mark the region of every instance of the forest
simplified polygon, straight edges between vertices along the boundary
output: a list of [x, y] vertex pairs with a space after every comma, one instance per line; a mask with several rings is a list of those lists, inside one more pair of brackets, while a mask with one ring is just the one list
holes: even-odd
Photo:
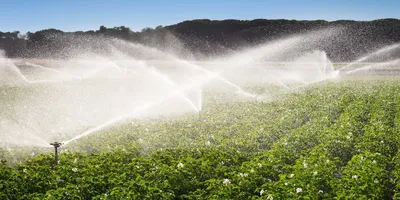
[[[8, 57], [16, 58], [25, 57], [32, 58], [53, 56], [35, 53], [41, 51], [57, 52], [65, 50], [69, 43], [88, 38], [99, 37], [116, 38], [131, 42], [143, 44], [161, 49], [169, 48], [172, 42], [179, 41], [183, 48], [190, 51], [193, 57], [197, 59], [202, 59], [234, 52], [240, 49], [311, 31], [332, 28], [337, 29], [342, 33], [328, 44], [322, 44], [319, 49], [326, 51], [328, 56], [335, 62], [344, 62], [352, 60], [379, 47], [396, 43], [400, 41], [400, 19], [382, 19], [370, 21], [361, 21], [343, 20], [333, 21], [315, 20], [309, 21], [287, 20], [282, 19], [278, 20], [259, 19], [251, 20], [220, 20], [198, 19], [199, 20], [184, 21], [170, 26], [158, 26], [154, 28], [145, 28], [140, 31], [132, 31], [129, 27], [119, 26], [108, 28], [101, 25], [98, 30], [67, 32], [51, 28], [34, 32], [21, 33], [17, 31], [11, 32], [0, 32], [0, 49], [3, 49]], [[68, 38], [68, 42], [59, 38]], [[334, 48], [329, 44], [335, 42]]]

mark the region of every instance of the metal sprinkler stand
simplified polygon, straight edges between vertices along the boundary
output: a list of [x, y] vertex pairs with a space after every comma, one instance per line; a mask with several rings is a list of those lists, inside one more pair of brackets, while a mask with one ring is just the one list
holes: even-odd
[[59, 164], [58, 163], [58, 149], [61, 145], [62, 146], [63, 143], [55, 142], [50, 144], [50, 145], [54, 146], [55, 150], [55, 165]]

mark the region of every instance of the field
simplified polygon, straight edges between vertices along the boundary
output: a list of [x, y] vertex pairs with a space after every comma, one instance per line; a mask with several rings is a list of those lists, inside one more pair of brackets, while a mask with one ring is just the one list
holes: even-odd
[[[164, 118], [136, 120], [122, 125], [112, 127], [88, 136], [61, 148], [59, 165], [54, 165], [54, 156], [50, 149], [44, 150], [39, 148], [11, 149], [1, 149], [0, 154], [0, 199], [270, 199], [400, 199], [400, 134], [400, 80], [395, 77], [354, 78], [337, 82], [328, 82], [298, 89], [291, 92], [278, 92], [265, 101], [231, 100], [231, 96], [205, 91], [204, 109], [199, 113], [191, 113], [173, 118]], [[249, 88], [249, 90], [265, 90], [265, 88]], [[35, 152], [31, 157], [25, 155]]]

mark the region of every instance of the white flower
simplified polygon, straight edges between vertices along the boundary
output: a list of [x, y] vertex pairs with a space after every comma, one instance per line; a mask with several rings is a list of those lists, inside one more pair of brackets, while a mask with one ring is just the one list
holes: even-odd
[[210, 146], [211, 144], [210, 140], [209, 142], [208, 140], [206, 143], [207, 146]]
[[372, 163], [375, 164], [376, 164], [376, 160], [373, 160]]
[[250, 173], [254, 173], [255, 172], [253, 168], [252, 170], [251, 168]]
[[308, 168], [308, 163], [307, 165], [306, 161], [303, 161], [303, 166], [304, 168]]
[[376, 179], [375, 178], [374, 183], [378, 184], [376, 183], [378, 183], [380, 182]]
[[223, 161], [221, 161], [221, 165], [224, 165], [226, 163]]
[[318, 193], [323, 193], [323, 191], [321, 190], [319, 190]]
[[73, 173], [74, 172], [77, 172], [79, 170], [76, 168], [72, 168]]
[[318, 174], [317, 170], [316, 172], [315, 170], [313, 173], [314, 176]]
[[356, 179], [356, 181], [358, 177], [356, 176], [358, 175], [354, 175], [353, 174], [352, 179]]
[[184, 166], [184, 164], [180, 162], [177, 166], [179, 168], [183, 168]]
[[296, 193], [301, 193], [303, 191], [302, 188], [297, 188], [296, 191]]
[[259, 163], [257, 164], [260, 169], [262, 166], [262, 165], [263, 164]]
[[239, 176], [243, 178], [243, 177], [247, 177], [249, 175], [246, 173], [239, 173]]
[[289, 184], [286, 182], [283, 184], [286, 186]]
[[23, 172], [26, 173], [27, 173], [27, 169], [23, 169]]
[[294, 174], [290, 174], [290, 178], [293, 178], [294, 176]]
[[223, 182], [224, 186], [225, 185], [231, 184], [231, 181], [228, 179], [224, 179]]
[[79, 159], [75, 158], [73, 162], [73, 163], [77, 163], [77, 160]]
[[328, 163], [331, 161], [328, 159], [325, 161]]
[[273, 200], [274, 198], [270, 195], [268, 195], [267, 198], [267, 200]]
[[260, 192], [260, 196], [262, 196], [264, 192], [263, 188]]

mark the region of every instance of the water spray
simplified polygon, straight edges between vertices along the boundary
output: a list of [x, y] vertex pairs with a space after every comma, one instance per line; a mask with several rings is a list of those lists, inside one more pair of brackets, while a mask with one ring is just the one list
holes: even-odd
[[198, 118], [200, 122], [202, 118], [201, 114], [201, 110], [199, 110], [198, 113]]
[[55, 150], [54, 152], [55, 154], [55, 165], [59, 164], [58, 163], [58, 148], [62, 146], [63, 144], [64, 143], [54, 142], [49, 144], [53, 146], [54, 146]]

